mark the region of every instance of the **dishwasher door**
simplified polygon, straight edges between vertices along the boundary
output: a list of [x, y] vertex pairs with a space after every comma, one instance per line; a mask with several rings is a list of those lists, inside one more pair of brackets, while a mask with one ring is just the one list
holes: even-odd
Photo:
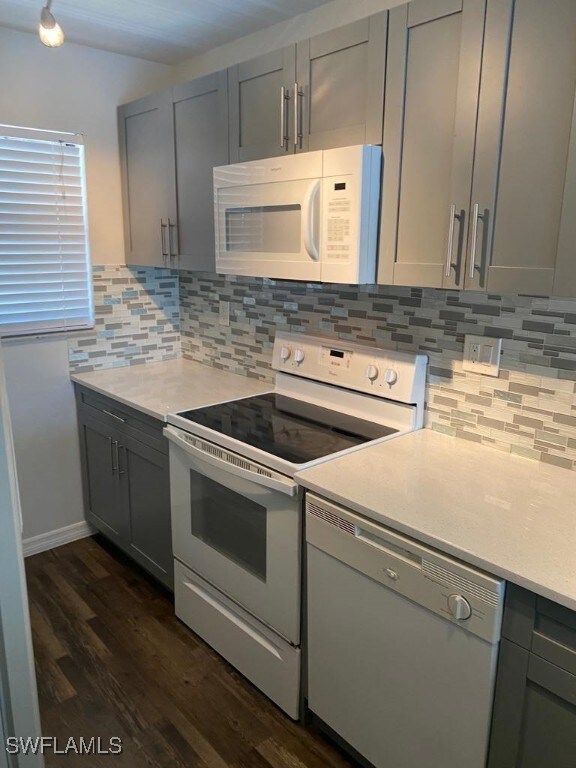
[[501, 621], [504, 583], [312, 495], [307, 496], [308, 705], [311, 712], [376, 768], [485, 768]]

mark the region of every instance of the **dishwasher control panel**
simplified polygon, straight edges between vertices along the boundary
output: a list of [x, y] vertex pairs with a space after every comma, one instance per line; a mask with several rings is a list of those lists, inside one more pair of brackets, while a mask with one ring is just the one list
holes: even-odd
[[315, 547], [398, 593], [407, 599], [417, 603], [465, 630], [491, 643], [499, 642], [502, 619], [505, 581], [445, 555], [410, 538], [347, 510], [313, 494], [306, 493], [306, 543]]

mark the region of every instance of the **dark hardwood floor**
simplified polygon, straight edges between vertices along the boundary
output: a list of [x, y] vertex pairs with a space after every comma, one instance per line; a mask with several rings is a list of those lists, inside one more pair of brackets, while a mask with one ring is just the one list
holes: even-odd
[[26, 562], [43, 732], [65, 744], [69, 737], [102, 737], [105, 746], [113, 735], [123, 740], [122, 755], [46, 755], [46, 765], [73, 768], [168, 766], [191, 768], [344, 768], [352, 764], [321, 737], [288, 719], [247, 681], [175, 618], [170, 596], [122, 554], [94, 539], [86, 539], [28, 558]]

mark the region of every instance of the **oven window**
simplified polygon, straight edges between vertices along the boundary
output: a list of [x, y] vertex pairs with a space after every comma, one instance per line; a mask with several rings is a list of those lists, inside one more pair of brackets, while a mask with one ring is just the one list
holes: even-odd
[[266, 582], [266, 551], [267, 511], [265, 507], [258, 504], [195, 471], [190, 470], [191, 494], [191, 520], [192, 534], [260, 579]]
[[300, 253], [301, 221], [301, 205], [293, 205], [279, 205], [227, 208], [225, 212], [226, 222], [226, 251], [231, 252], [262, 253]]

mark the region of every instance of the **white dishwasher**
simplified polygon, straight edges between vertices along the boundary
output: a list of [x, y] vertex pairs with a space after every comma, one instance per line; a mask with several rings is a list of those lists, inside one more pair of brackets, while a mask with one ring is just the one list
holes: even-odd
[[379, 768], [485, 768], [501, 625], [505, 583], [316, 496], [307, 493], [306, 510], [308, 649], [308, 707], [315, 717], [369, 763]]

